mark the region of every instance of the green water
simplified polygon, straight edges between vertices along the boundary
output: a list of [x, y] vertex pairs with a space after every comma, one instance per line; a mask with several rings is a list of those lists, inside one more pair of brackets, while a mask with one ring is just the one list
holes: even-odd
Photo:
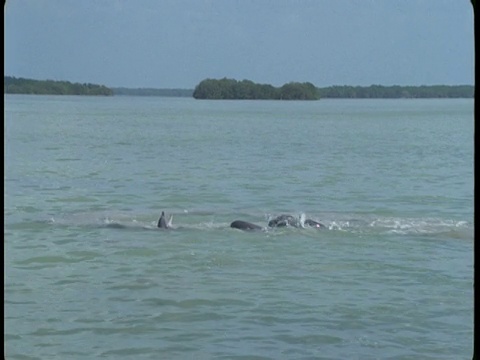
[[[323, 100], [312, 102], [255, 101], [197, 101], [185, 98], [131, 97], [66, 97], [5, 95], [5, 150], [4, 225], [5, 241], [5, 351], [8, 359], [159, 359], [255, 358], [260, 359], [446, 359], [471, 357], [473, 341], [473, 100]], [[229, 228], [231, 222], [239, 218], [265, 227], [270, 217], [285, 213], [312, 218], [328, 226], [326, 230], [286, 228], [249, 233]], [[161, 211], [173, 216], [173, 229], [162, 231], [155, 226]]]

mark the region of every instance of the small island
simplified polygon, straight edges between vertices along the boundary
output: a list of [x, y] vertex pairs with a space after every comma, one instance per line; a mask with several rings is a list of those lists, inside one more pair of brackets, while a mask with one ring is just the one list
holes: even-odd
[[37, 80], [21, 78], [17, 78], [9, 76], [4, 76], [4, 93], [15, 94], [53, 95], [76, 95], [113, 96], [113, 91], [104, 85], [100, 85], [87, 83], [83, 84], [77, 83], [72, 83], [67, 81], [41, 80]]
[[258, 99], [267, 100], [318, 100], [320, 97], [317, 89], [312, 83], [306, 82], [302, 83], [296, 82], [290, 82], [278, 88], [267, 84], [258, 84], [248, 80], [238, 81], [234, 79], [222, 78], [224, 79], [206, 79], [200, 82], [194, 89], [193, 96], [196, 99], [219, 99], [226, 100], [230, 99], [247, 100], [254, 100]]

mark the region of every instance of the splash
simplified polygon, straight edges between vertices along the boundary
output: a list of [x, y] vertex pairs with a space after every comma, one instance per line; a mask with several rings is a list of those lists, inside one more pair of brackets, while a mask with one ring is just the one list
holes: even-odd
[[[433, 218], [415, 218], [358, 214], [327, 213], [321, 214], [307, 214], [303, 212], [293, 216], [298, 226], [292, 227], [291, 231], [301, 231], [314, 230], [305, 225], [306, 218], [320, 222], [327, 227], [321, 231], [328, 231], [343, 232], [355, 234], [434, 235], [456, 238], [473, 239], [473, 221]], [[156, 224], [158, 219], [151, 214], [117, 212], [83, 213], [69, 214], [61, 216], [52, 216], [45, 222], [53, 226], [98, 227], [117, 229], [134, 229], [157, 230]], [[183, 211], [178, 213], [174, 213], [176, 220], [171, 229], [176, 230], [208, 231], [219, 230], [229, 231], [231, 220], [241, 217], [265, 227], [274, 216], [267, 214], [244, 213], [240, 215], [229, 212], [224, 213]], [[278, 229], [270, 229], [270, 232], [281, 231]]]

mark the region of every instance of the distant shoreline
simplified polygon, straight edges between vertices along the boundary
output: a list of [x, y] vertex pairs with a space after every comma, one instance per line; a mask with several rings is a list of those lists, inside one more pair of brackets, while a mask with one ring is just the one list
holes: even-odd
[[[142, 88], [108, 87], [104, 85], [71, 83], [67, 81], [37, 80], [4, 76], [4, 94], [57, 95], [124, 96], [176, 97], [193, 97], [194, 89], [168, 88]], [[375, 85], [365, 86], [335, 86], [316, 88], [320, 99], [413, 99], [418, 98], [422, 99], [449, 98], [474, 98], [474, 85], [452, 85], [392, 86]]]

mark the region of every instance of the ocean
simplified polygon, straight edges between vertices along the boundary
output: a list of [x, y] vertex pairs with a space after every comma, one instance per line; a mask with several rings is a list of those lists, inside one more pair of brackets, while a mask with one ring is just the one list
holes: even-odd
[[[473, 352], [473, 150], [474, 130], [473, 99], [433, 99], [281, 101], [212, 101], [181, 98], [115, 96], [109, 97], [4, 95], [4, 312], [4, 340], [6, 359], [470, 359]], [[267, 228], [268, 220], [282, 214], [315, 219], [327, 228]], [[264, 227], [262, 231], [250, 232], [230, 228], [233, 220], [245, 220]], [[171, 230], [156, 228], [161, 211], [173, 217]]]

